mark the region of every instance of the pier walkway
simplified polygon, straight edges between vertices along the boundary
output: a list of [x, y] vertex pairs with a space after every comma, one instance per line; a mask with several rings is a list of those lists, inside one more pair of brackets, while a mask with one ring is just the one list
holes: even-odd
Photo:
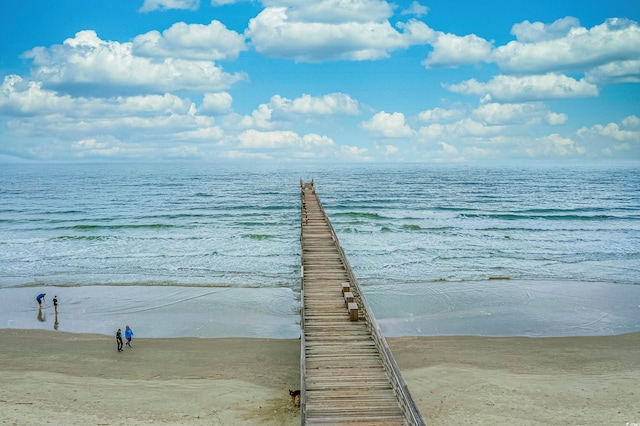
[[302, 424], [425, 425], [400, 374], [398, 367], [376, 322], [360, 291], [359, 286], [333, 229], [316, 194], [314, 182], [306, 183], [301, 181], [301, 246], [302, 250], [301, 325], [303, 332], [301, 338], [301, 412]]

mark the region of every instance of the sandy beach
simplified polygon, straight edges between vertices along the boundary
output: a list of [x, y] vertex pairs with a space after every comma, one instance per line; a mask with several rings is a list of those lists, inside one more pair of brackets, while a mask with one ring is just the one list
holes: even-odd
[[[103, 335], [65, 333], [52, 331], [2, 329], [0, 333], [0, 424], [15, 425], [88, 425], [201, 424], [300, 425], [299, 410], [291, 405], [287, 390], [299, 384], [299, 340], [230, 338], [216, 339], [181, 338], [171, 339], [134, 339], [133, 348], [117, 353], [114, 339]], [[489, 425], [580, 425], [640, 423], [640, 392], [637, 385], [640, 381], [640, 332], [618, 336], [541, 338], [439, 337], [401, 337], [388, 340], [414, 399], [428, 425], [484, 424]]]

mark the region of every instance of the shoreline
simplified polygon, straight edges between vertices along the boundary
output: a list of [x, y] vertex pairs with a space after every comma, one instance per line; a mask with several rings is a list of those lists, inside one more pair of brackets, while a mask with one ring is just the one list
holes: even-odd
[[[401, 286], [373, 285], [363, 286], [363, 293], [384, 334], [391, 337], [412, 336], [472, 335], [481, 336], [529, 336], [533, 337], [611, 335], [640, 331], [640, 285], [620, 285], [602, 282], [547, 280], [494, 281], [410, 283]], [[126, 288], [109, 286], [84, 286], [68, 288], [43, 285], [39, 288], [0, 288], [0, 297], [5, 307], [0, 314], [0, 328], [57, 330], [77, 333], [97, 333], [109, 336], [129, 323], [139, 337], [190, 337], [211, 338], [234, 337], [261, 338], [298, 338], [300, 334], [300, 294], [290, 287], [224, 288], [130, 286]], [[40, 292], [47, 293], [47, 301], [40, 317], [35, 297]], [[60, 302], [58, 318], [54, 316], [51, 299], [56, 294]]]
[[[299, 383], [300, 343], [298, 339], [226, 338], [133, 338], [133, 348], [116, 352], [115, 338], [103, 335], [36, 330], [0, 329], [0, 415], [5, 423], [28, 424], [107, 424], [111, 425], [184, 424], [300, 425], [299, 410], [291, 405], [287, 390]], [[467, 424], [508, 425], [624, 424], [640, 421], [637, 384], [640, 379], [640, 332], [606, 336], [544, 337], [487, 337], [473, 336], [391, 337], [387, 340], [411, 393], [428, 425]]]

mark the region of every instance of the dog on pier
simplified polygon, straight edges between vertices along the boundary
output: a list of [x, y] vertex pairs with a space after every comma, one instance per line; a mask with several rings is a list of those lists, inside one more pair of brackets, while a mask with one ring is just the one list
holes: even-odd
[[299, 406], [300, 404], [300, 390], [293, 390], [289, 389], [289, 394], [291, 398], [291, 403], [295, 406]]

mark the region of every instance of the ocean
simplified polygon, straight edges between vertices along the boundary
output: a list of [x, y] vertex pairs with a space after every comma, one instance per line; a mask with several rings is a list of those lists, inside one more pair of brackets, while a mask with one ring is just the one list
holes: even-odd
[[[109, 334], [129, 323], [139, 337], [258, 337], [295, 338], [299, 336], [300, 274], [300, 180], [315, 182], [317, 191], [370, 306], [386, 335], [445, 335], [449, 334], [550, 336], [616, 334], [640, 330], [640, 165], [499, 166], [390, 164], [253, 166], [205, 163], [45, 164], [0, 164], [0, 328], [39, 328]], [[46, 292], [44, 312], [38, 311], [35, 295]], [[56, 316], [50, 302], [55, 294], [61, 302]]]

